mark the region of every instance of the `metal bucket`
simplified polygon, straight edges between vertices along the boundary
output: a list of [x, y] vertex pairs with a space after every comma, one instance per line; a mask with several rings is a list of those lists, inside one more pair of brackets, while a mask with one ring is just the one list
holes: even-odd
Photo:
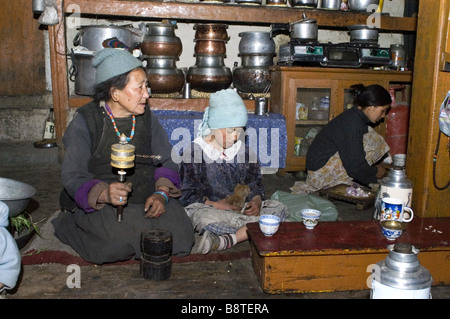
[[95, 83], [95, 77], [96, 71], [92, 64], [92, 60], [94, 56], [94, 52], [87, 53], [74, 53], [73, 57], [74, 59], [73, 63], [75, 68], [74, 80], [75, 84], [75, 93], [79, 95], [85, 95], [89, 96], [94, 95]]
[[74, 46], [81, 46], [86, 48], [91, 51], [98, 51], [104, 48], [102, 44], [104, 40], [116, 37], [120, 41], [130, 48], [136, 43], [140, 42], [139, 39], [140, 35], [137, 30], [133, 30], [132, 28], [120, 26], [92, 25], [88, 26], [83, 26], [79, 28], [79, 31], [73, 40]]

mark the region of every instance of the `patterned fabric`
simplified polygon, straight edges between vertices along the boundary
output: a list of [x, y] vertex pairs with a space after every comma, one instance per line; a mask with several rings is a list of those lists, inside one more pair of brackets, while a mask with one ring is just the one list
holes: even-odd
[[[245, 131], [247, 136], [247, 142], [252, 150], [257, 156], [258, 161], [262, 167], [281, 168], [285, 167], [287, 148], [287, 134], [285, 117], [283, 115], [274, 113], [269, 113], [265, 116], [261, 116], [252, 114], [248, 114], [247, 126]], [[174, 151], [179, 151], [188, 146], [197, 136], [199, 126], [202, 122], [203, 112], [162, 110], [152, 110], [152, 112], [157, 118], [168, 134], [170, 143], [174, 146]], [[151, 98], [149, 102], [151, 106]]]
[[[348, 176], [347, 172], [344, 167], [338, 152], [333, 155], [323, 167], [316, 171], [308, 171], [306, 182], [296, 182], [291, 191], [295, 193], [312, 193], [324, 189], [333, 187], [341, 184], [352, 185], [353, 179]], [[383, 138], [370, 127], [369, 128], [369, 132], [364, 135], [363, 139], [364, 149], [366, 152], [366, 159], [369, 165], [372, 165], [378, 161], [389, 151], [389, 147]]]
[[[199, 232], [200, 234], [207, 230], [217, 235], [230, 234], [236, 233], [237, 230], [242, 227], [251, 222], [257, 222], [260, 216], [247, 216], [239, 212], [224, 210], [218, 210], [211, 206], [199, 203], [194, 203], [184, 208], [191, 219], [195, 230]], [[275, 215], [280, 217], [281, 221], [284, 221], [288, 215], [288, 211], [287, 206], [276, 200], [265, 200], [262, 204], [260, 215]]]

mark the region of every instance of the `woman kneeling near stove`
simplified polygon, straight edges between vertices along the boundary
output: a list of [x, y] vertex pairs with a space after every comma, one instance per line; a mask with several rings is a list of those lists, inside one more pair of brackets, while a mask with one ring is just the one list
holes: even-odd
[[296, 189], [306, 193], [310, 193], [341, 184], [350, 185], [355, 182], [362, 185], [368, 186], [375, 183], [386, 174], [386, 169], [379, 163], [388, 152], [389, 147], [381, 135], [375, 132], [372, 127], [385, 117], [387, 111], [390, 107], [392, 100], [388, 91], [380, 85], [365, 86], [360, 84], [351, 87], [356, 93], [355, 106], [345, 111], [329, 122], [317, 135], [308, 150], [306, 158], [307, 180], [301, 185], [296, 184]]

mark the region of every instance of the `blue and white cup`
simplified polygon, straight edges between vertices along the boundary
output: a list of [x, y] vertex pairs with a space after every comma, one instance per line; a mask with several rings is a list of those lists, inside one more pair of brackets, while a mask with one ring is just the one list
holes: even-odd
[[280, 225], [281, 220], [279, 216], [273, 215], [261, 215], [259, 218], [259, 224], [261, 232], [266, 236], [269, 237], [273, 235], [277, 232]]
[[413, 219], [413, 215], [414, 215], [413, 211], [410, 207], [406, 206], [405, 202], [403, 200], [396, 198], [386, 197], [381, 199], [381, 221], [386, 220], [392, 220], [402, 222], [409, 222]]

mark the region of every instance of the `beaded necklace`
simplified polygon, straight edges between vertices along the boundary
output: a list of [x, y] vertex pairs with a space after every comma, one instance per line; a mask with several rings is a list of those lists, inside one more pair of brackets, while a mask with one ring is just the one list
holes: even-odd
[[[130, 140], [134, 137], [135, 131], [135, 127], [136, 123], [135, 116], [134, 114], [132, 117], [132, 129], [129, 137], [126, 138], [127, 142], [132, 141]], [[114, 127], [114, 129], [118, 137], [120, 138], [120, 134], [121, 135], [116, 125], [115, 120], [112, 114], [112, 113], [109, 112], [107, 108], [105, 108], [106, 111], [109, 116]]]

